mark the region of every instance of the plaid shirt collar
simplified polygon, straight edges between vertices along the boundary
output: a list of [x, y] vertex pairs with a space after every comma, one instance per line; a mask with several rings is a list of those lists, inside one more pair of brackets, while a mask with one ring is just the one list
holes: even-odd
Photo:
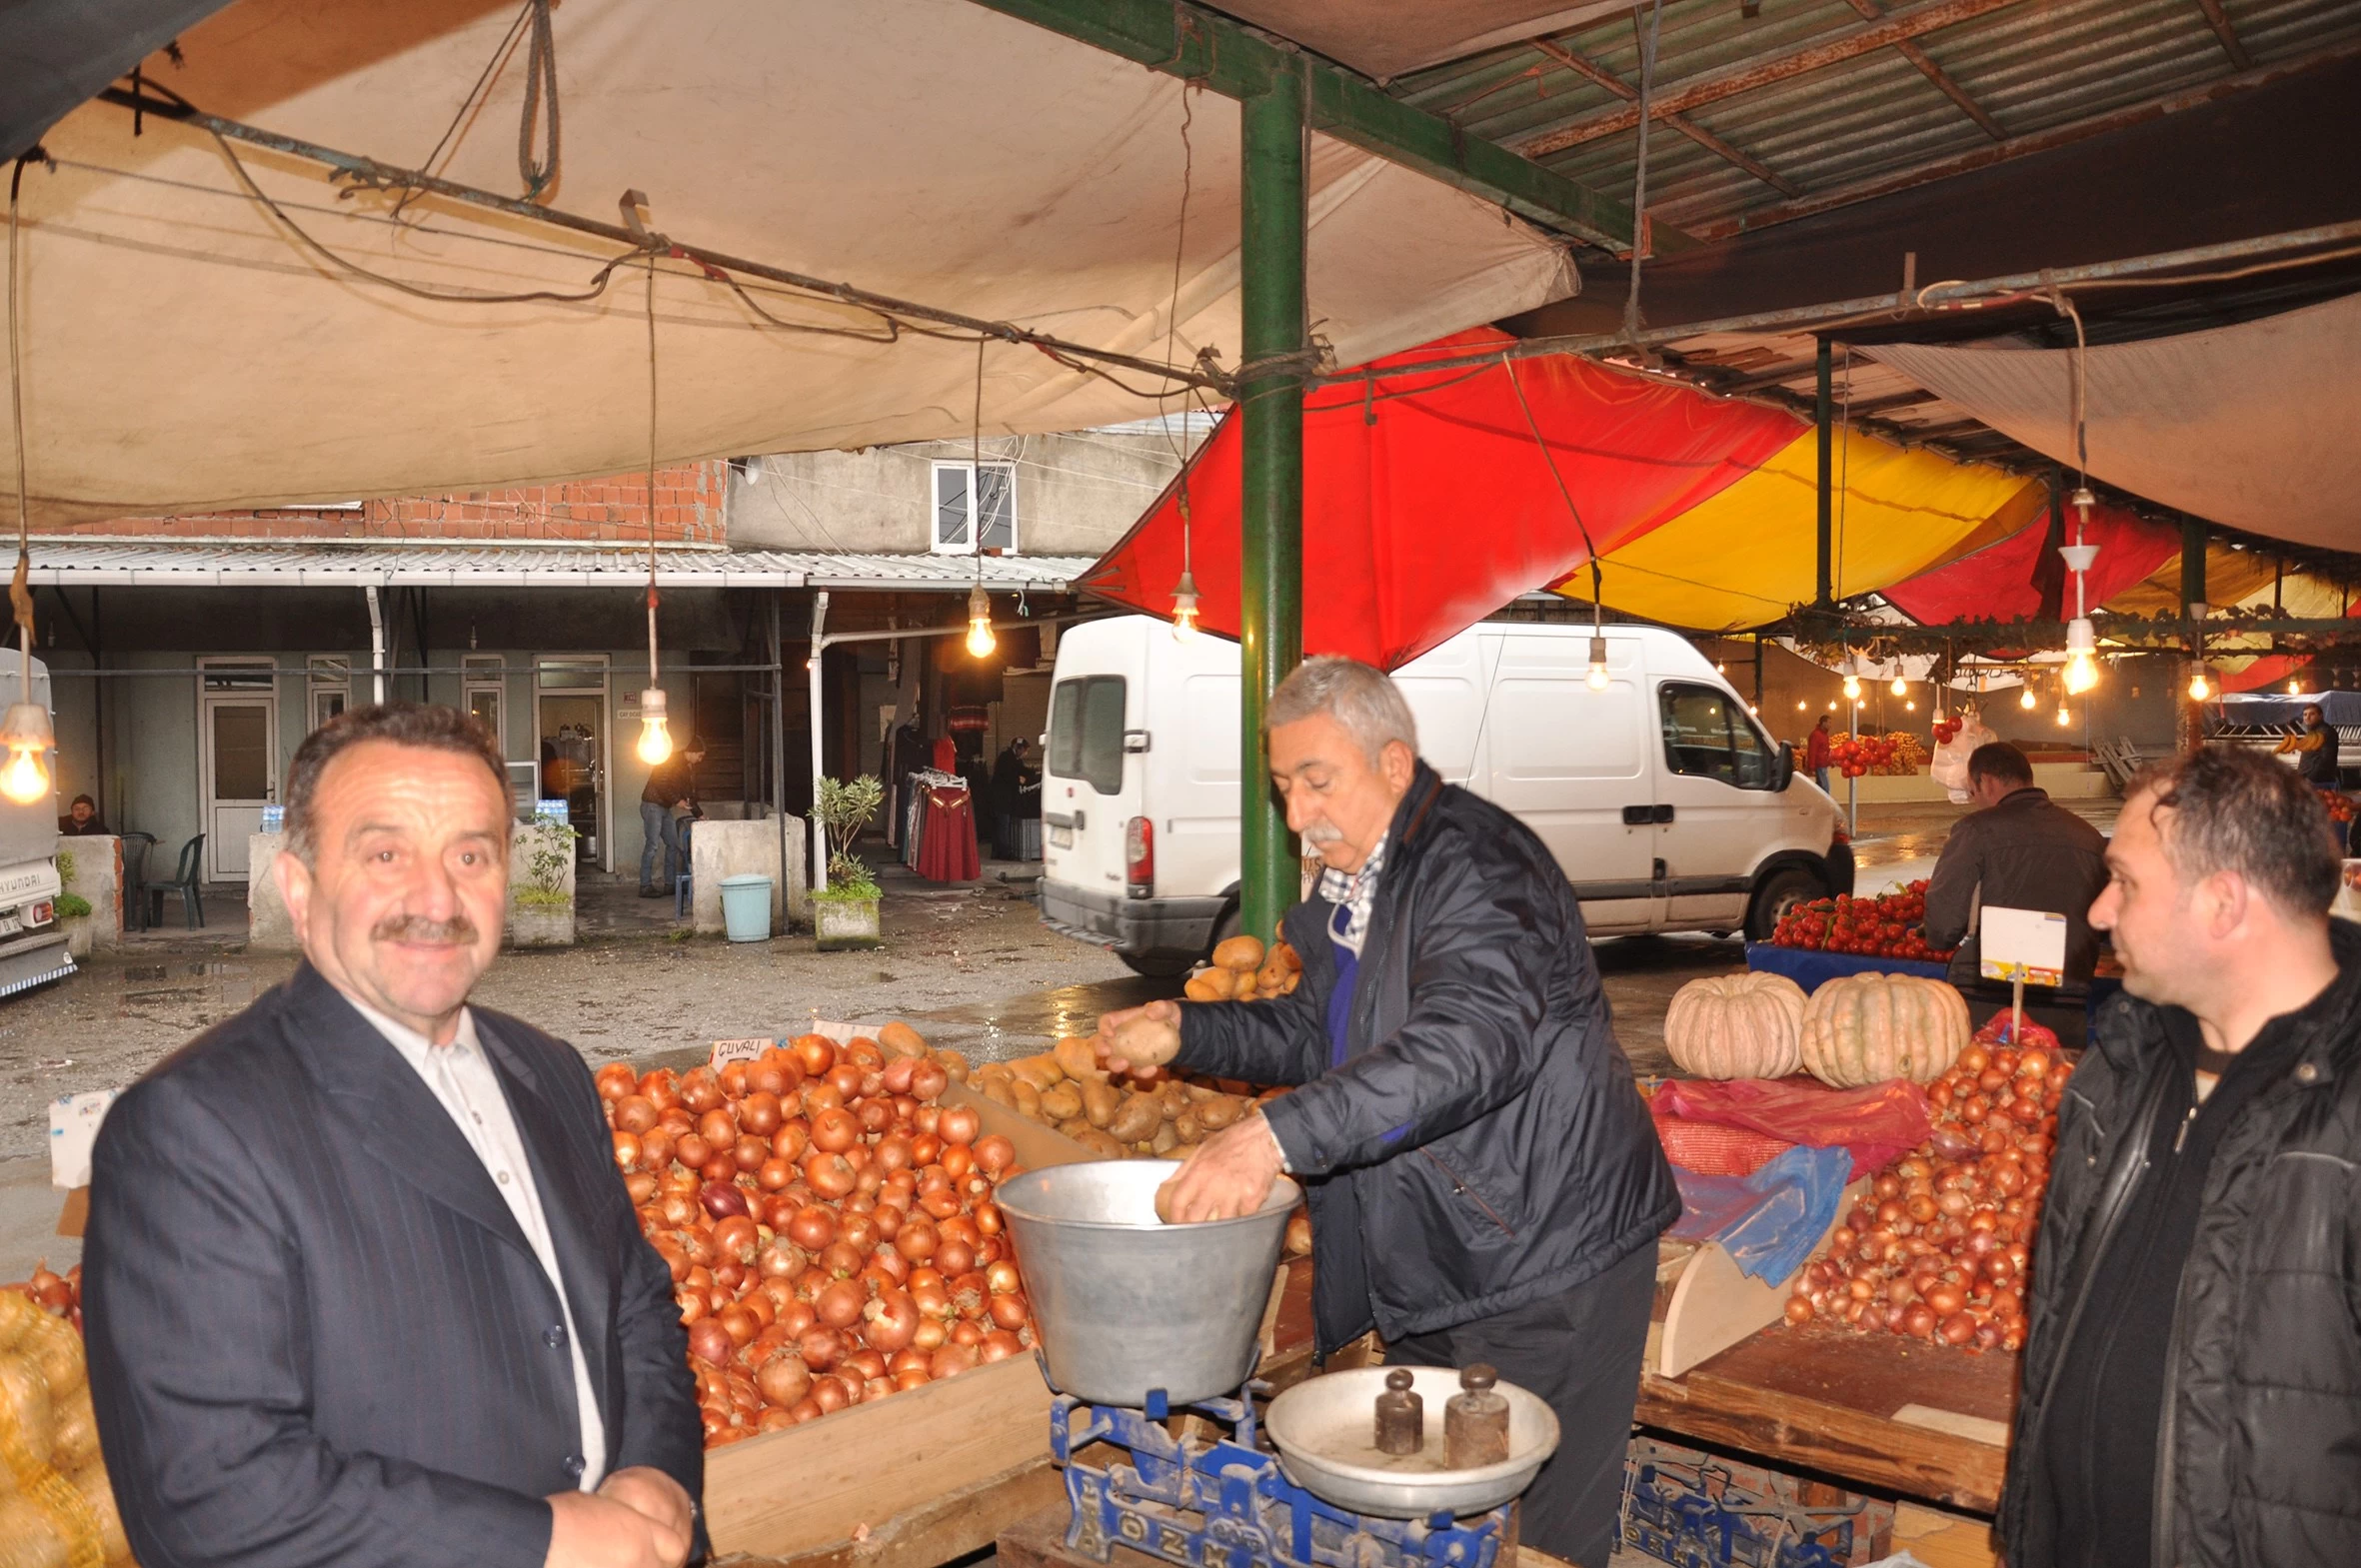
[[1318, 896], [1339, 907], [1341, 917], [1332, 912], [1327, 927], [1332, 940], [1358, 956], [1366, 934], [1389, 840], [1389, 833], [1379, 839], [1357, 871], [1347, 872], [1331, 867], [1322, 869], [1318, 885]]

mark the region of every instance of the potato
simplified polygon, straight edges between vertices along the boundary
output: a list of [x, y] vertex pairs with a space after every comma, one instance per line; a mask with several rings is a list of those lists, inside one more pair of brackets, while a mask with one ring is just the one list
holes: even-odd
[[1160, 1102], [1160, 1117], [1169, 1120], [1177, 1116], [1191, 1103], [1184, 1084], [1178, 1079], [1168, 1078], [1156, 1084], [1156, 1092]]
[[1280, 994], [1292, 994], [1297, 988], [1301, 977], [1299, 971], [1289, 973], [1281, 985]]
[[1042, 1093], [1033, 1082], [1020, 1076], [1011, 1085], [1015, 1108], [1030, 1119], [1041, 1120], [1044, 1113]]
[[1183, 1110], [1167, 1124], [1175, 1131], [1180, 1142], [1193, 1143], [1199, 1141], [1202, 1135], [1201, 1122], [1194, 1106]]
[[111, 1564], [130, 1561], [131, 1550], [103, 1464], [93, 1459], [88, 1465], [65, 1477], [83, 1496], [98, 1524], [101, 1549], [106, 1562]]
[[1176, 1145], [1167, 1151], [1164, 1157], [1183, 1160], [1195, 1153], [1199, 1145], [1192, 1142], [1183, 1142]]
[[1185, 1093], [1191, 1102], [1200, 1103], [1215, 1096], [1220, 1091], [1204, 1083], [1188, 1080], [1181, 1080]]
[[1013, 1110], [1017, 1108], [1017, 1102], [1012, 1089], [1012, 1080], [1005, 1077], [982, 1079], [979, 1084], [980, 1091], [989, 1100]]
[[980, 1084], [994, 1081], [1007, 1082], [1012, 1080], [1013, 1074], [1010, 1063], [1003, 1061], [986, 1062], [975, 1071], [975, 1078]]
[[1098, 1061], [1095, 1038], [1087, 1036], [1070, 1036], [1058, 1040], [1053, 1048], [1053, 1056], [1067, 1077], [1079, 1081], [1104, 1081], [1108, 1074]]
[[1163, 1155], [1179, 1144], [1180, 1140], [1172, 1122], [1160, 1122], [1156, 1132], [1151, 1140], [1150, 1151], [1157, 1155]]
[[50, 1517], [30, 1499], [20, 1496], [0, 1497], [0, 1568], [67, 1568], [72, 1559], [70, 1548]]
[[1264, 962], [1255, 975], [1256, 992], [1265, 997], [1279, 994], [1286, 983], [1297, 971], [1272, 958]]
[[1070, 1082], [1063, 1082], [1057, 1086], [1042, 1093], [1040, 1097], [1041, 1110], [1045, 1116], [1061, 1121], [1080, 1117], [1082, 1113], [1082, 1099], [1078, 1087]]
[[1078, 1116], [1059, 1123], [1056, 1129], [1063, 1135], [1080, 1141], [1085, 1133], [1095, 1130], [1087, 1119]]
[[1080, 1091], [1084, 1115], [1093, 1127], [1104, 1128], [1109, 1125], [1120, 1108], [1124, 1097], [1123, 1091], [1111, 1083], [1101, 1082], [1082, 1084]]
[[1031, 1084], [1038, 1092], [1053, 1087], [1064, 1078], [1065, 1074], [1058, 1064], [1053, 1053], [1045, 1052], [1034, 1055], [1013, 1059], [1008, 1063], [1015, 1080]]
[[974, 1070], [965, 1054], [956, 1050], [945, 1049], [932, 1052], [933, 1060], [942, 1067], [954, 1082], [965, 1083], [969, 1081]]
[[877, 1031], [876, 1041], [889, 1056], [906, 1056], [923, 1057], [929, 1055], [929, 1048], [924, 1038], [909, 1024], [900, 1020], [892, 1020]]
[[1154, 1094], [1134, 1093], [1126, 1096], [1120, 1108], [1109, 1122], [1106, 1130], [1117, 1141], [1128, 1144], [1151, 1138], [1163, 1120], [1160, 1100]]
[[1273, 948], [1269, 956], [1270, 960], [1278, 962], [1290, 971], [1299, 972], [1302, 966], [1300, 956], [1288, 941], [1280, 940]]
[[1235, 1096], [1221, 1094], [1201, 1102], [1192, 1108], [1194, 1118], [1200, 1126], [1209, 1131], [1216, 1131], [1231, 1125], [1243, 1114], [1246, 1105]]
[[92, 1395], [86, 1385], [71, 1394], [54, 1400], [54, 1417], [52, 1465], [59, 1470], [76, 1470], [98, 1459], [99, 1445]]
[[1232, 972], [1226, 969], [1215, 967], [1195, 973], [1184, 983], [1184, 996], [1187, 1000], [1205, 1002], [1231, 999], [1233, 995]]
[[1249, 973], [1259, 967], [1264, 957], [1264, 946], [1259, 938], [1249, 934], [1243, 934], [1221, 941], [1213, 950], [1211, 961], [1216, 967]]
[[1102, 1158], [1125, 1158], [1130, 1150], [1106, 1131], [1094, 1128], [1078, 1136], [1077, 1140]]

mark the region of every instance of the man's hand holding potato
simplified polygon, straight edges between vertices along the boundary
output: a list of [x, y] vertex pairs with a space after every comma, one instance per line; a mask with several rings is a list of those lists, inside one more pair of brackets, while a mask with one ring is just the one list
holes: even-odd
[[1277, 1176], [1283, 1171], [1283, 1156], [1273, 1132], [1257, 1110], [1206, 1139], [1160, 1189], [1156, 1198], [1158, 1213], [1167, 1223], [1184, 1224], [1237, 1217], [1255, 1212], [1267, 1198]]
[[1110, 1073], [1148, 1076], [1174, 1059], [1180, 1048], [1180, 1003], [1162, 998], [1136, 1008], [1119, 1010], [1102, 1014], [1094, 1043], [1100, 1060]]

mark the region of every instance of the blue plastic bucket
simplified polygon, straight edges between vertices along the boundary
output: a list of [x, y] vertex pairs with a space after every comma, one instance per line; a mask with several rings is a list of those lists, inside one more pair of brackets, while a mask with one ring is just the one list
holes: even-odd
[[722, 878], [719, 884], [727, 937], [734, 942], [765, 941], [771, 937], [772, 877], [759, 874], [739, 874]]

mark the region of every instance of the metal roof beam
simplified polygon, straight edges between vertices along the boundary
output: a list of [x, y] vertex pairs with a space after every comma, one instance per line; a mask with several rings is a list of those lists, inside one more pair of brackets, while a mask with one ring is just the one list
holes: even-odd
[[[1916, 68], [1994, 141], [2006, 140], [2006, 132], [1960, 85], [1913, 40], [1897, 40], [1892, 47]], [[1872, 0], [1848, 0], [1854, 10], [1864, 18], [1881, 19], [1886, 13]], [[2199, 3], [2218, 3], [2218, 0], [2199, 0]]]
[[[1652, 119], [1683, 112], [1850, 59], [2017, 4], [2021, 0], [1936, 0], [1911, 10], [1827, 33], [1798, 49], [1758, 59], [1744, 60], [1669, 84], [1651, 94], [1650, 111]], [[1635, 105], [1597, 114], [1519, 144], [1518, 152], [1535, 159], [1635, 127], [1639, 116]]]
[[[1759, 160], [1681, 115], [1665, 115], [1663, 123], [1729, 163], [1793, 199], [1801, 197], [1803, 190]], [[1637, 102], [1638, 91], [1611, 70], [1550, 39], [1537, 37], [1527, 41], [1530, 48], [1628, 102]], [[1855, 4], [1866, 4], [1869, 0], [1855, 0]]]
[[2225, 12], [2220, 0], [2195, 0], [2216, 35], [2233, 66], [2240, 71], [2252, 70], [2255, 61], [2238, 36]]
[[[1612, 250], [1628, 251], [1635, 228], [1628, 205], [1584, 187], [1494, 142], [1470, 136], [1447, 120], [1389, 97], [1367, 80], [1317, 56], [1287, 49], [1224, 15], [1179, 0], [974, 0], [982, 5], [1231, 98], [1245, 99], [1268, 91], [1279, 63], [1292, 56], [1307, 79], [1310, 128], [1493, 203], [1527, 220]], [[1687, 237], [1658, 224], [1651, 233], [1658, 252], [1687, 247]]]

